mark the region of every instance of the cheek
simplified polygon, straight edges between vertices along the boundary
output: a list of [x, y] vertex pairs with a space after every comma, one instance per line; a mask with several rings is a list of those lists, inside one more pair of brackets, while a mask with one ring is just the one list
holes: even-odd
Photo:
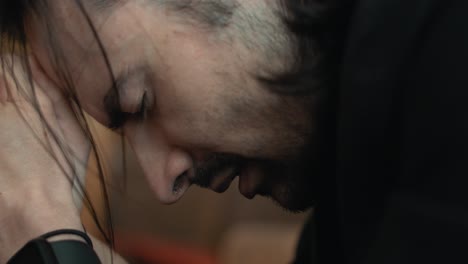
[[163, 128], [168, 137], [175, 143], [183, 147], [188, 148], [215, 149], [226, 144], [225, 139], [232, 130], [232, 128], [225, 125], [226, 120], [222, 113], [226, 110], [223, 109], [224, 105], [217, 105], [209, 99], [207, 99], [202, 96], [194, 96], [186, 98], [169, 99], [159, 106], [161, 110], [160, 115], [154, 122]]
[[162, 84], [156, 89], [155, 119], [151, 121], [162, 126], [169, 136], [175, 139], [174, 140], [183, 144], [188, 144], [199, 143], [207, 140], [207, 138], [217, 133], [219, 129], [220, 121], [219, 115], [224, 112], [222, 104], [218, 105], [213, 92], [208, 86], [203, 86], [202, 82], [184, 82], [179, 79], [171, 85]]

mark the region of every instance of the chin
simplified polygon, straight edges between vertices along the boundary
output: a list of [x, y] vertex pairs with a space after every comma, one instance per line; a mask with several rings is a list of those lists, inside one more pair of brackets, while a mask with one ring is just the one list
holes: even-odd
[[305, 212], [314, 206], [316, 199], [316, 175], [318, 175], [317, 164], [316, 160], [310, 157], [314, 156], [310, 149], [312, 148], [307, 148], [302, 152], [305, 153], [298, 158], [285, 162], [267, 162], [263, 168], [265, 169], [264, 174], [266, 175], [258, 194], [271, 198], [278, 205], [288, 211], [295, 213]]
[[301, 213], [306, 211], [312, 207], [314, 203], [314, 197], [311, 196], [311, 192], [303, 192], [299, 190], [295, 190], [285, 185], [273, 189], [270, 195], [263, 195], [268, 197], [278, 205], [287, 211], [294, 213]]
[[287, 211], [291, 213], [303, 213], [312, 208], [313, 204], [311, 203], [294, 203], [289, 201], [285, 201], [274, 198], [271, 197], [272, 200], [279, 206]]

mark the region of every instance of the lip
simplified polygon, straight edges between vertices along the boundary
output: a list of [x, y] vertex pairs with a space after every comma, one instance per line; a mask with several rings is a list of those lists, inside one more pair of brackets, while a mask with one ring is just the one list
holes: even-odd
[[258, 166], [246, 166], [242, 171], [239, 176], [239, 183], [238, 187], [239, 191], [242, 195], [248, 199], [253, 199], [258, 193], [264, 179], [264, 175]]
[[240, 193], [246, 198], [250, 200], [254, 198], [256, 195], [256, 190], [251, 188], [244, 184], [242, 183], [245, 182], [245, 177], [239, 177], [239, 184], [238, 188]]
[[222, 193], [226, 191], [230, 186], [232, 182], [239, 174], [239, 169], [236, 167], [231, 167], [224, 170], [219, 174], [212, 178], [209, 188], [218, 193]]
[[252, 199], [258, 194], [260, 194], [260, 190], [262, 186], [265, 179], [265, 174], [261, 167], [253, 163], [249, 163], [238, 166], [232, 167], [227, 168], [217, 175], [212, 178], [208, 188], [218, 193], [222, 193], [226, 191], [230, 186], [233, 180], [237, 177], [239, 177], [238, 184], [238, 190], [244, 197], [248, 199]]

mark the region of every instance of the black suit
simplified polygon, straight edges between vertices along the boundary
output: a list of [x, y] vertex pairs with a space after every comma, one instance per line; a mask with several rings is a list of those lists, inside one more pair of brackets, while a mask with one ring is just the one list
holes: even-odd
[[299, 246], [297, 263], [390, 263], [394, 264], [419, 263], [468, 263], [468, 0], [363, 0], [357, 2], [352, 18], [343, 57], [335, 131], [327, 169], [319, 182], [324, 190], [318, 194], [314, 218], [307, 225]]

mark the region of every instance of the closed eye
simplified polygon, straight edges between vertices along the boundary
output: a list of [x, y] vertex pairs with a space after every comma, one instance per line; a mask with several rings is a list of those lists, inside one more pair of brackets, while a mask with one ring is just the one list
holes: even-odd
[[[123, 127], [128, 120], [141, 120], [145, 118], [150, 107], [152, 106], [148, 92], [153, 86], [151, 75], [151, 70], [146, 64], [126, 68], [117, 78], [103, 99], [103, 104], [109, 120], [107, 126], [113, 130], [117, 130]], [[141, 91], [143, 93], [138, 96]]]
[[106, 104], [109, 103], [106, 107], [110, 121], [109, 122], [108, 127], [113, 130], [117, 130], [122, 128], [128, 120], [136, 121], [143, 120], [146, 118], [148, 110], [148, 103], [147, 92], [145, 91], [139, 104], [137, 111], [133, 112], [126, 112], [121, 110], [120, 103], [115, 100], [109, 100], [108, 103], [106, 99]]

